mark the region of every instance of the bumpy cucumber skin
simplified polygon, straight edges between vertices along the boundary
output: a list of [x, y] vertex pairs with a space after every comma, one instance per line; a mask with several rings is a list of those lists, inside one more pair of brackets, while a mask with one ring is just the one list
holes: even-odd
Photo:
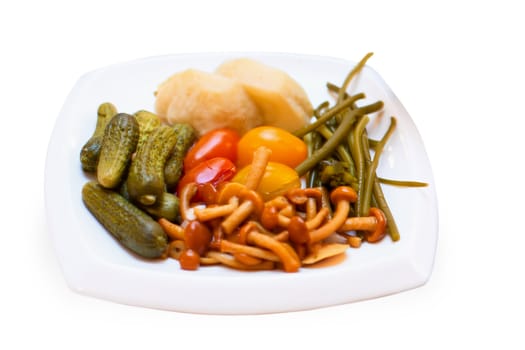
[[82, 198], [85, 205], [94, 216], [107, 230], [112, 235], [125, 247], [142, 257], [150, 259], [160, 258], [166, 250], [168, 242], [167, 236], [160, 225], [148, 215], [128, 201], [122, 196], [115, 191], [104, 188], [94, 181], [90, 181], [83, 186], [82, 193]]
[[187, 152], [197, 138], [197, 134], [194, 128], [190, 124], [182, 123], [174, 124], [173, 127], [177, 135], [177, 141], [173, 149], [171, 154], [166, 163], [164, 173], [165, 171], [165, 179], [168, 189], [174, 190], [182, 174], [184, 157]]
[[164, 171], [166, 162], [177, 140], [176, 133], [171, 126], [161, 125], [152, 132], [141, 147], [137, 151], [130, 167], [127, 180], [127, 187], [129, 195], [132, 201], [140, 203], [144, 205], [154, 205], [166, 190]]
[[97, 121], [95, 129], [92, 135], [82, 148], [80, 154], [80, 162], [84, 171], [93, 173], [96, 172], [98, 162], [100, 153], [103, 136], [105, 128], [111, 119], [118, 113], [116, 108], [112, 103], [107, 102], [100, 105], [97, 111]]
[[132, 156], [136, 149], [139, 136], [139, 126], [134, 116], [124, 113], [119, 113], [112, 118], [106, 127], [103, 138], [100, 155], [97, 167], [97, 177], [98, 181], [103, 187], [110, 188], [115, 188], [120, 185], [126, 174]]
[[137, 149], [141, 148], [143, 144], [151, 133], [154, 130], [161, 125], [161, 121], [159, 117], [155, 114], [146, 110], [140, 110], [133, 114], [139, 124], [140, 132], [139, 140], [137, 145]]

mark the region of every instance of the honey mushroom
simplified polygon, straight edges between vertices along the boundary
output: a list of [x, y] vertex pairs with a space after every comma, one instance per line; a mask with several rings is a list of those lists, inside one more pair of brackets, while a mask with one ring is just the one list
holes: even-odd
[[[317, 242], [310, 242], [310, 233], [319, 227], [328, 217], [330, 212], [326, 203], [323, 199], [325, 195], [325, 190], [321, 188], [297, 188], [289, 191], [283, 196], [275, 198], [265, 203], [265, 208], [261, 217], [261, 224], [266, 228], [271, 230], [281, 226], [285, 230], [273, 237], [289, 242], [293, 245], [295, 252], [301, 259], [303, 264], [311, 264], [324, 259], [344, 252], [348, 246], [347, 244], [333, 244], [321, 243], [322, 239]], [[328, 236], [335, 232], [326, 227]], [[299, 207], [303, 207], [304, 213], [296, 211]], [[354, 200], [353, 194], [349, 200]], [[346, 212], [340, 209], [341, 214]]]
[[270, 261], [276, 262], [280, 261], [279, 257], [272, 252], [261, 248], [233, 242], [226, 240], [221, 240], [220, 244], [220, 248], [221, 252], [229, 253], [234, 254], [244, 254], [253, 257]]
[[319, 187], [313, 188], [296, 188], [289, 190], [286, 194], [286, 198], [296, 205], [305, 204], [308, 200], [310, 198], [316, 199], [318, 206], [323, 206], [322, 200], [323, 194], [323, 188]]
[[[306, 220], [309, 221], [316, 219], [317, 223], [314, 221], [308, 224], [309, 231], [310, 230], [320, 225], [320, 221], [329, 216], [329, 203], [325, 202], [324, 198], [326, 194], [326, 190], [321, 187], [314, 188], [298, 188], [289, 190], [286, 194], [286, 196], [295, 206], [304, 205], [305, 207]], [[322, 217], [319, 217], [320, 213]]]
[[[305, 221], [306, 229], [309, 231], [313, 230], [320, 226], [327, 217], [330, 212], [329, 208], [322, 208], [310, 219]], [[289, 227], [293, 218], [302, 218], [297, 215], [289, 216], [285, 215], [281, 212], [276, 212], [275, 214], [276, 220], [279, 226], [287, 228]], [[270, 216], [272, 212], [272, 208], [268, 208], [266, 215]], [[267, 220], [273, 220], [272, 218], [268, 217]], [[306, 215], [306, 219], [308, 219], [308, 215]]]
[[232, 256], [239, 262], [247, 266], [256, 266], [261, 264], [265, 260], [255, 257], [251, 256], [250, 254], [242, 253], [232, 253]]
[[[290, 226], [292, 218], [296, 217], [296, 206], [305, 204], [305, 220], [306, 229], [310, 231], [320, 226], [329, 215], [329, 208], [323, 203], [322, 199], [323, 193], [321, 188], [308, 188], [304, 189], [298, 188], [287, 191], [286, 196], [279, 196], [265, 203], [265, 207], [261, 217], [261, 222], [265, 228], [272, 229], [278, 226], [286, 228]], [[294, 226], [300, 225], [298, 219], [294, 219]], [[318, 206], [322, 208], [317, 211]]]
[[296, 272], [300, 269], [301, 264], [300, 260], [293, 248], [287, 244], [282, 242], [278, 241], [272, 237], [258, 232], [254, 230], [247, 233], [247, 242], [267, 249], [273, 252], [279, 257], [281, 262], [283, 266], [284, 271], [289, 272]]
[[314, 243], [322, 241], [341, 228], [347, 219], [350, 211], [350, 203], [357, 201], [357, 194], [354, 189], [348, 186], [340, 186], [331, 192], [330, 197], [331, 202], [336, 206], [335, 212], [330, 220], [322, 226], [310, 232], [310, 243]]
[[275, 236], [272, 236], [266, 233], [260, 232], [261, 227], [254, 221], [249, 221], [240, 228], [238, 234], [238, 243], [230, 242], [226, 240], [222, 240], [220, 244], [221, 251], [225, 252], [229, 252], [233, 255], [238, 254], [244, 254], [252, 257], [265, 259], [269, 261], [282, 263], [284, 271], [289, 272], [297, 272], [301, 265], [300, 260], [296, 253], [290, 245], [284, 242], [277, 240]]
[[163, 229], [171, 240], [184, 240], [184, 230], [181, 226], [174, 223], [164, 218], [159, 218], [158, 222]]
[[[297, 271], [300, 266], [298, 258], [294, 259], [293, 250], [287, 248], [285, 244], [255, 230], [247, 234], [245, 238], [249, 243], [268, 249], [269, 251], [255, 247], [249, 246], [239, 249], [240, 245], [222, 239], [222, 233], [232, 234], [253, 212], [258, 219], [262, 212], [264, 205], [262, 198], [255, 190], [258, 186], [261, 180], [271, 152], [269, 149], [261, 147], [255, 153], [252, 168], [245, 185], [237, 183], [226, 183], [217, 194], [217, 206], [191, 207], [191, 201], [197, 190], [197, 184], [189, 184], [181, 190], [181, 216], [184, 223], [180, 226], [165, 220], [160, 221], [172, 239], [180, 241], [171, 245], [176, 252], [167, 251], [170, 255], [191, 260], [188, 269], [195, 269], [198, 265], [197, 257], [203, 254], [203, 249], [192, 256], [188, 255], [188, 247], [181, 246], [180, 242], [184, 241], [185, 245], [192, 245], [186, 242], [189, 238], [187, 231], [190, 225], [219, 218], [224, 218], [217, 230], [222, 231], [219, 235], [215, 233], [206, 235], [211, 244], [216, 235], [221, 237], [216, 242], [222, 251], [230, 251], [230, 256], [211, 251], [207, 253], [207, 257], [232, 267], [245, 269], [249, 266], [255, 269], [262, 268], [269, 268], [276, 261], [282, 262], [285, 270], [291, 272]], [[203, 224], [198, 224], [204, 228]]]
[[233, 196], [229, 199], [227, 204], [221, 204], [214, 206], [208, 206], [204, 208], [194, 208], [194, 213], [198, 221], [208, 221], [225, 216], [229, 215], [237, 209], [239, 205], [239, 197]]
[[[385, 236], [386, 220], [383, 212], [376, 208], [371, 208], [369, 217], [348, 217], [350, 210], [350, 204], [357, 200], [357, 193], [349, 186], [340, 186], [331, 192], [327, 202], [327, 192], [322, 188], [298, 188], [290, 190], [285, 194], [264, 202], [261, 196], [256, 190], [262, 178], [271, 153], [269, 149], [261, 147], [255, 151], [251, 169], [244, 184], [232, 182], [226, 183], [220, 187], [214, 204], [192, 207], [192, 199], [198, 189], [197, 184], [188, 184], [181, 192], [181, 215], [183, 222], [180, 226], [165, 220], [159, 221], [171, 239], [186, 242], [188, 238], [184, 231], [191, 222], [211, 222], [212, 233], [206, 234], [206, 242], [210, 243], [211, 250], [201, 257], [232, 267], [242, 269], [261, 269], [272, 268], [274, 263], [281, 263], [286, 272], [297, 272], [302, 263], [307, 265], [344, 252], [348, 245], [355, 246], [359, 243], [352, 238], [361, 239], [356, 236], [348, 237], [348, 244], [335, 243], [327, 243], [323, 241], [336, 232], [359, 230], [366, 232], [365, 239], [369, 242], [376, 242]], [[182, 258], [189, 248], [176, 243], [172, 245], [176, 251], [172, 255]], [[329, 201], [335, 206], [334, 214], [330, 214]], [[203, 255], [204, 251], [200, 249], [195, 256]], [[194, 260], [195, 267], [198, 263], [196, 258], [188, 256]], [[255, 219], [247, 222], [251, 216]], [[235, 237], [231, 242], [229, 237]]]
[[[236, 228], [254, 212], [257, 217], [260, 217], [263, 210], [264, 203], [260, 195], [255, 191], [247, 188], [241, 184], [237, 184], [236, 186], [240, 191], [235, 195], [239, 198], [240, 203], [235, 210], [222, 221], [221, 227], [225, 234], [232, 234]], [[227, 196], [223, 195], [221, 200], [226, 200]], [[230, 200], [235, 197], [232, 197], [227, 199]]]
[[371, 207], [369, 211], [370, 216], [366, 217], [353, 217], [347, 218], [343, 224], [338, 231], [364, 231], [365, 233], [364, 237], [367, 242], [371, 243], [375, 243], [380, 241], [386, 234], [386, 229], [387, 221], [386, 217], [384, 213], [381, 209], [375, 207]]
[[[297, 252], [302, 258], [302, 264], [306, 265], [310, 265], [330, 257], [338, 255], [345, 252], [348, 246], [347, 244], [335, 243], [322, 243], [322, 241], [332, 235], [348, 216], [350, 209], [349, 205], [357, 199], [357, 195], [353, 189], [341, 187], [331, 193], [331, 201], [336, 205], [336, 211], [334, 217], [321, 227], [320, 226], [329, 216], [329, 208], [324, 199], [326, 195], [325, 190], [320, 188], [292, 189], [285, 195], [289, 200], [297, 206], [304, 205], [304, 209], [305, 213], [304, 218], [296, 214], [290, 218], [280, 214], [278, 220], [279, 224], [285, 227], [288, 233], [289, 239], [294, 245]], [[316, 239], [312, 241], [312, 236]]]
[[250, 170], [245, 181], [245, 186], [249, 189], [256, 190], [260, 183], [263, 177], [270, 158], [272, 151], [268, 148], [263, 146], [259, 146], [254, 152], [253, 158]]
[[270, 270], [274, 269], [274, 262], [266, 260], [264, 260], [260, 263], [255, 265], [248, 265], [241, 262], [233, 255], [227, 254], [221, 252], [213, 251], [209, 251], [207, 256], [212, 259], [224, 265], [235, 269], [242, 270]]
[[196, 183], [190, 183], [182, 188], [180, 195], [180, 211], [181, 217], [183, 221], [195, 220], [195, 215], [193, 210], [190, 205], [191, 204], [191, 200], [196, 193], [198, 188]]
[[264, 203], [260, 194], [255, 191], [258, 187], [263, 176], [271, 154], [271, 150], [261, 145], [255, 150], [250, 170], [246, 179], [245, 184], [236, 184], [234, 185], [226, 184], [219, 194], [219, 204], [236, 196], [241, 200], [240, 205], [229, 215], [225, 218], [221, 225], [222, 228], [226, 234], [230, 234], [246, 219], [255, 211], [257, 217], [260, 217], [263, 211]]
[[261, 214], [261, 224], [267, 229], [271, 230], [280, 226], [282, 227], [288, 224], [286, 220], [288, 220], [291, 212], [293, 212], [293, 208], [291, 208], [291, 205], [287, 198], [281, 195], [274, 198], [266, 202], [264, 206], [263, 210]]

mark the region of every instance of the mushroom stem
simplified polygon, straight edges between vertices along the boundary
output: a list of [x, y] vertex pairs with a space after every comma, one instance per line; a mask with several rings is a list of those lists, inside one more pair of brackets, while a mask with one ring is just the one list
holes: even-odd
[[243, 244], [234, 243], [227, 240], [222, 240], [220, 244], [220, 251], [226, 253], [241, 253], [252, 256], [258, 258], [271, 261], [278, 262], [280, 261], [279, 257], [273, 253], [267, 250], [256, 247]]
[[268, 206], [275, 207], [280, 210], [288, 206], [289, 204], [289, 202], [285, 196], [279, 195], [270, 200], [265, 202], [265, 206]]
[[242, 202], [221, 224], [222, 228], [226, 234], [231, 234], [252, 212], [256, 208], [253, 202], [249, 200]]
[[233, 257], [240, 262], [245, 265], [250, 266], [254, 266], [259, 264], [263, 262], [263, 260], [244, 253], [232, 253]]
[[380, 241], [384, 237], [386, 233], [386, 226], [387, 220], [385, 215], [383, 211], [378, 208], [372, 207], [369, 211], [370, 216], [366, 217], [352, 217], [345, 220], [344, 224], [340, 227], [339, 231], [365, 231], [365, 240], [372, 243]]
[[180, 226], [164, 218], [159, 218], [158, 222], [170, 239], [175, 240], [184, 240], [184, 229]]
[[272, 152], [268, 147], [260, 146], [255, 150], [250, 170], [246, 179], [245, 184], [246, 188], [253, 190], [257, 189], [265, 173], [266, 168], [270, 157]]
[[[260, 195], [256, 191], [248, 189], [243, 185], [223, 189], [219, 193], [219, 201], [223, 203], [227, 200], [230, 204], [233, 198], [237, 198], [238, 201], [241, 201], [241, 204], [237, 206], [233, 212], [227, 216], [221, 224], [221, 227], [226, 234], [230, 234], [246, 219], [254, 212], [258, 218], [261, 214], [264, 207], [264, 203]], [[228, 191], [225, 193], [222, 191]]]
[[332, 234], [338, 230], [344, 223], [347, 217], [350, 210], [350, 202], [343, 200], [337, 203], [336, 211], [334, 213], [332, 219], [322, 226], [315, 230], [310, 233], [310, 242], [313, 243], [321, 241], [327, 238]]
[[235, 197], [230, 198], [229, 204], [221, 205], [213, 207], [197, 208], [194, 209], [194, 213], [196, 217], [199, 221], [208, 221], [217, 218], [229, 215], [238, 207], [239, 203], [239, 198]]
[[316, 216], [317, 212], [317, 206], [316, 199], [311, 197], [307, 199], [306, 204], [306, 219], [309, 220], [313, 219]]
[[347, 218], [350, 211], [350, 203], [355, 202], [357, 198], [357, 194], [354, 189], [348, 186], [340, 186], [333, 191], [330, 195], [330, 201], [336, 205], [336, 209], [331, 220], [324, 225], [315, 230], [310, 233], [310, 238], [309, 242], [312, 243], [319, 242], [329, 237], [333, 233], [337, 231], [344, 223]]
[[255, 231], [248, 232], [247, 239], [248, 243], [256, 245], [260, 247], [265, 248], [271, 251], [280, 258], [283, 268], [287, 272], [297, 272], [301, 265], [298, 256], [292, 254], [293, 250], [286, 247], [286, 243], [280, 242], [271, 237], [264, 234], [259, 233]]
[[369, 216], [367, 217], [353, 217], [347, 218], [339, 230], [342, 231], [361, 231], [359, 230], [367, 231], [371, 231], [376, 229], [377, 223], [377, 219], [373, 216]]
[[190, 183], [183, 187], [180, 196], [180, 210], [183, 221], [194, 220], [195, 216], [190, 206], [191, 200], [197, 191], [197, 187], [196, 183]]
[[[321, 208], [321, 210], [312, 218], [306, 221], [306, 226], [309, 231], [318, 228], [329, 214], [329, 209], [327, 208]], [[278, 225], [286, 228], [290, 225], [291, 217], [286, 216], [279, 213], [278, 212], [277, 217]]]
[[329, 209], [325, 207], [322, 207], [317, 213], [314, 217], [306, 221], [306, 225], [309, 230], [311, 230], [315, 229], [321, 225], [324, 220], [328, 217], [329, 213]]

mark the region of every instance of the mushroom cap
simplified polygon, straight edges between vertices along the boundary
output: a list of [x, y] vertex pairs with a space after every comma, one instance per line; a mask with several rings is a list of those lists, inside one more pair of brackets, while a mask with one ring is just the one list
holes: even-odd
[[279, 223], [279, 217], [278, 208], [274, 206], [266, 206], [266, 204], [261, 214], [260, 220], [263, 227], [269, 230], [271, 230], [277, 227]]
[[240, 192], [239, 197], [242, 201], [248, 200], [252, 202], [254, 206], [254, 211], [257, 217], [261, 217], [260, 216], [264, 208], [264, 202], [260, 194], [254, 190], [248, 189], [246, 188]]
[[307, 226], [304, 220], [300, 216], [296, 215], [290, 219], [290, 222], [287, 228], [289, 232], [289, 237], [291, 241], [295, 243], [300, 244], [308, 243], [310, 237]]
[[331, 192], [330, 197], [331, 202], [335, 204], [342, 200], [345, 200], [352, 203], [356, 201], [357, 199], [357, 195], [356, 191], [352, 188], [348, 186], [339, 186]]
[[313, 188], [295, 188], [291, 189], [286, 193], [286, 197], [294, 204], [304, 204], [310, 196], [314, 198], [318, 201], [317, 202], [321, 204], [322, 200], [323, 193], [321, 188], [317, 187]]
[[372, 207], [369, 211], [369, 215], [375, 217], [377, 221], [376, 227], [374, 231], [367, 232], [365, 236], [366, 240], [371, 243], [379, 242], [386, 234], [386, 228], [387, 220], [385, 215], [383, 211], [378, 208]]
[[227, 204], [229, 201], [231, 197], [235, 196], [239, 197], [240, 193], [246, 189], [246, 185], [236, 182], [229, 182], [221, 184], [218, 190], [217, 201], [218, 204]]

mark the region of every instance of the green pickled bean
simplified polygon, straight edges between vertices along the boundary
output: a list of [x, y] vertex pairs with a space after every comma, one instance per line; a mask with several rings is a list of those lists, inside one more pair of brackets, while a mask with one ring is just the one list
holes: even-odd
[[370, 52], [361, 59], [357, 64], [349, 73], [346, 77], [340, 89], [339, 89], [337, 101], [339, 103], [343, 101], [347, 89], [351, 81], [363, 68], [368, 60], [373, 54], [374, 53]]
[[318, 118], [328, 109], [330, 105], [329, 101], [325, 101], [319, 105], [313, 112], [314, 117]]
[[363, 214], [362, 207], [363, 207], [362, 200], [362, 196], [364, 185], [364, 180], [366, 165], [365, 153], [362, 147], [361, 139], [364, 131], [369, 120], [368, 116], [362, 116], [356, 125], [352, 132], [350, 149], [355, 163], [356, 168], [357, 186], [357, 200], [355, 206], [357, 216], [366, 216], [368, 213]]
[[[308, 155], [309, 157], [318, 149], [322, 146], [323, 141], [321, 135], [317, 131], [313, 131], [305, 136], [304, 138], [308, 147]], [[306, 181], [307, 183], [307, 187], [312, 187], [310, 188], [321, 186], [317, 169], [315, 167], [307, 173], [307, 177]]]
[[350, 94], [348, 90], [351, 83], [362, 70], [373, 53], [367, 53], [346, 76], [341, 87], [328, 82], [326, 86], [330, 95], [336, 99], [335, 104], [331, 107], [329, 102], [325, 101], [315, 109], [313, 115], [315, 120], [310, 124], [300, 129], [296, 130], [293, 134], [304, 139], [308, 146], [308, 159], [295, 168], [300, 177], [306, 174], [306, 183], [308, 187], [317, 187], [326, 184], [330, 188], [340, 182], [346, 182], [350, 179], [350, 185], [357, 191], [357, 202], [352, 204], [352, 216], [368, 216], [371, 207], [377, 207], [383, 211], [387, 219], [387, 232], [393, 241], [398, 241], [400, 237], [399, 230], [383, 193], [382, 184], [410, 187], [421, 187], [429, 185], [423, 182], [387, 179], [376, 176], [381, 155], [388, 140], [395, 130], [397, 122], [393, 116], [387, 131], [379, 141], [368, 137], [367, 126], [370, 120], [367, 114], [379, 111], [383, 106], [383, 101], [357, 108], [356, 101], [365, 97], [364, 93]]
[[[372, 196], [373, 184], [376, 179], [376, 171], [379, 163], [379, 159], [382, 152], [387, 141], [394, 131], [396, 127], [397, 123], [396, 119], [392, 116], [391, 122], [387, 131], [385, 134], [377, 144], [375, 150], [374, 156], [367, 168], [365, 178], [365, 182], [364, 189], [362, 195], [362, 212], [368, 214], [370, 208], [370, 204]], [[369, 152], [368, 142], [368, 138], [365, 134], [362, 141], [363, 143], [363, 148]]]
[[428, 183], [416, 181], [408, 180], [400, 180], [388, 179], [380, 177], [377, 178], [380, 183], [394, 186], [407, 187], [424, 187], [428, 186]]
[[330, 139], [310, 157], [297, 166], [295, 169], [300, 176], [305, 174], [322, 160], [329, 157], [350, 131], [357, 117], [357, 116], [377, 111], [383, 107], [383, 101], [377, 101], [377, 102], [357, 109], [348, 111], [344, 119], [335, 131], [332, 138]]
[[[355, 179], [355, 165], [353, 160], [351, 156], [345, 147], [343, 143], [342, 143], [337, 146], [336, 150], [339, 157], [343, 162], [347, 163], [350, 171], [350, 173]], [[322, 126], [318, 128], [318, 132], [327, 140], [328, 140], [333, 137], [333, 133], [329, 128], [325, 126]]]
[[[355, 95], [344, 101], [339, 104], [335, 105], [334, 107], [323, 114], [314, 122], [309, 124], [304, 127], [297, 130], [293, 132], [294, 135], [301, 138], [302, 137], [313, 130], [317, 129], [320, 126], [327, 122], [332, 117], [346, 109], [358, 100], [363, 98], [366, 96], [361, 93]], [[360, 108], [362, 109], [361, 114], [371, 113], [366, 111], [366, 106], [365, 106]]]
[[393, 215], [389, 206], [385, 198], [382, 190], [379, 181], [375, 181], [373, 185], [373, 189], [374, 197], [377, 202], [378, 207], [382, 210], [385, 215], [387, 219], [387, 227], [388, 233], [391, 238], [393, 242], [399, 241], [400, 237], [400, 233]]
[[[336, 94], [340, 94], [339, 93], [341, 89], [340, 87], [332, 83], [328, 82], [326, 85], [327, 88], [329, 92]], [[348, 96], [348, 93], [345, 92], [345, 98], [349, 97]]]
[[[389, 206], [383, 193], [379, 180], [375, 177], [372, 184], [373, 188], [373, 195], [372, 200], [378, 208], [382, 210], [385, 215], [387, 219], [387, 225], [388, 233], [391, 238], [394, 242], [400, 240], [400, 234], [396, 222]], [[366, 160], [369, 164], [373, 161], [370, 158], [370, 151], [369, 147], [368, 142], [363, 142]], [[378, 141], [378, 145], [379, 143], [382, 141]], [[386, 143], [385, 136], [384, 138]]]
[[370, 139], [369, 137], [368, 142], [369, 146], [371, 149], [375, 149], [376, 147], [379, 142], [378, 140]]

